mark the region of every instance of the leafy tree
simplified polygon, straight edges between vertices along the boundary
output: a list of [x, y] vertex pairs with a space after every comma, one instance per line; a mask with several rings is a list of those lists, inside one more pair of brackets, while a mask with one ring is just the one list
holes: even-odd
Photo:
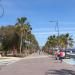
[[[65, 49], [66, 50], [66, 48], [68, 48], [68, 47], [73, 47], [73, 40], [72, 37], [69, 35], [69, 33], [66, 33], [66, 34], [62, 34], [59, 36], [59, 39], [58, 39], [58, 36], [53, 35], [48, 37], [48, 39], [44, 47], [43, 47], [44, 50], [46, 50], [47, 53], [50, 48], [53, 49], [53, 48], [55, 49], [58, 48], [58, 41], [59, 41], [59, 49]], [[65, 51], [65, 52], [67, 52]], [[47, 50], [46, 49], [47, 49]]]

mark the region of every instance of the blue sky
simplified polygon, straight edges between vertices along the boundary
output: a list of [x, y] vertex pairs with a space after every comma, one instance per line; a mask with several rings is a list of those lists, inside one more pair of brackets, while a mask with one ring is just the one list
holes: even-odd
[[[36, 38], [41, 46], [43, 46], [47, 40], [48, 36], [53, 34], [57, 34], [57, 30], [56, 32], [55, 27], [56, 23], [51, 23], [48, 21], [56, 21], [58, 17], [58, 22], [59, 26], [60, 34], [63, 33], [67, 33], [67, 32], [71, 34], [75, 41], [75, 0], [1, 0], [0, 3], [1, 4], [2, 4], [5, 10], [4, 16], [1, 18], [0, 19], [0, 25], [16, 24], [15, 23], [17, 22], [17, 18], [20, 17], [24, 16], [28, 18], [28, 22], [29, 21], [31, 25], [33, 30], [32, 29], [32, 33], [36, 36]], [[0, 7], [0, 13], [1, 15], [1, 11], [2, 11]]]

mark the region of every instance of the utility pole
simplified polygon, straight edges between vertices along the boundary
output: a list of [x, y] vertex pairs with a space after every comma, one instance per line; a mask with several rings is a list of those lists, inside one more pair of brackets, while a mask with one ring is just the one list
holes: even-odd
[[60, 48], [59, 45], [59, 31], [58, 20], [56, 22], [57, 30], [58, 36], [57, 34], [58, 38], [58, 42], [57, 40], [58, 44], [58, 48]]
[[2, 11], [0, 15], [0, 18], [4, 16], [4, 8], [0, 3], [0, 10]]
[[59, 30], [58, 19], [55, 21], [48, 21], [51, 22], [55, 22], [56, 23], [57, 31], [57, 37], [58, 38], [57, 45], [59, 50]]

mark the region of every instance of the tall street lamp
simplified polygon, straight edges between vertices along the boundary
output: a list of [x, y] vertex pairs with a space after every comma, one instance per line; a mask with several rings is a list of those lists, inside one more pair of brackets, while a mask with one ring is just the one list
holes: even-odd
[[57, 43], [58, 47], [59, 50], [59, 31], [58, 20], [54, 21], [48, 21], [51, 22], [55, 22], [56, 23], [57, 31], [58, 35], [57, 33], [58, 39]]

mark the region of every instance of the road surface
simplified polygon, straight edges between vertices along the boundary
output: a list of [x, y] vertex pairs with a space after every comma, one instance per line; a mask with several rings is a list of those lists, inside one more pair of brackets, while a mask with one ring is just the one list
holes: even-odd
[[0, 69], [0, 75], [75, 75], [75, 66], [73, 65], [69, 65], [63, 62], [63, 63], [58, 62], [60, 61], [53, 60], [55, 59], [51, 56], [44, 55], [42, 54], [43, 55], [34, 54], [31, 56], [27, 57], [27, 59], [25, 58], [12, 64], [6, 66]]

